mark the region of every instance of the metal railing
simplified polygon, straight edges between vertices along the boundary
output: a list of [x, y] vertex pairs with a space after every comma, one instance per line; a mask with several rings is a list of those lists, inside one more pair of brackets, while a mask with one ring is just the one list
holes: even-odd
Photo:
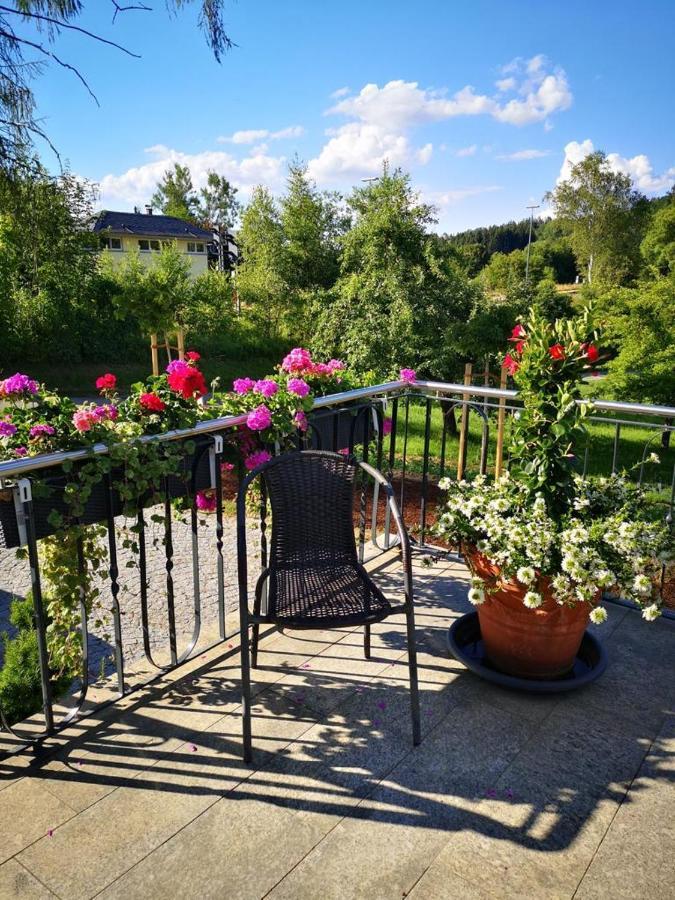
[[[141, 443], [197, 440], [198, 448], [192, 459], [192, 478], [188, 498], [187, 522], [176, 523], [169, 480], [153, 516], [162, 535], [152, 545], [148, 536], [149, 509], [138, 509], [134, 534], [137, 558], [129, 575], [121, 558], [120, 508], [115, 502], [112, 475], [103, 478], [104, 509], [99, 521], [105, 528], [107, 551], [106, 586], [112, 625], [110, 656], [118, 697], [133, 689], [126, 675], [128, 643], [125, 638], [125, 614], [139, 615], [143, 661], [159, 676], [207, 649], [200, 644], [203, 621], [201, 572], [207, 560], [215, 566], [215, 636], [210, 646], [228, 640], [228, 625], [228, 590], [236, 595], [236, 565], [229, 581], [225, 556], [236, 563], [236, 541], [232, 527], [233, 518], [223, 495], [222, 466], [224, 449], [246, 417], [232, 416], [198, 423], [194, 428], [141, 438]], [[309, 432], [297, 435], [297, 445], [351, 452], [380, 469], [394, 483], [401, 511], [418, 551], [436, 551], [428, 539], [437, 493], [436, 480], [442, 476], [493, 472], [509, 466], [502, 454], [510, 419], [519, 412], [517, 392], [485, 386], [424, 381], [396, 381], [316, 398]], [[102, 443], [89, 450], [70, 451], [0, 462], [0, 486], [11, 491], [20, 544], [27, 548], [41, 679], [43, 728], [25, 734], [0, 711], [3, 727], [21, 746], [39, 741], [65, 727], [80, 714], [91, 686], [88, 665], [89, 623], [84, 599], [80, 605], [79, 635], [82, 647], [82, 672], [66, 699], [60, 717], [56, 714], [40, 568], [39, 521], [32, 487], [45, 473], [110, 452]], [[672, 524], [675, 495], [675, 448], [662, 449], [656, 475], [648, 474], [647, 463], [651, 450], [674, 431], [675, 408], [595, 400], [588, 445], [576, 449], [583, 474], [608, 474], [635, 462], [636, 480], [649, 485], [655, 503], [661, 504], [665, 520]], [[369, 545], [372, 553], [385, 552], [397, 545], [391, 533], [388, 507], [380, 511], [377, 487], [367, 498], [363, 488], [357, 505], [358, 545], [362, 560]], [[165, 606], [168, 661], [160, 661], [152, 640], [149, 610], [150, 559], [154, 551], [154, 580], [161, 569]], [[217, 499], [211, 526], [204, 528], [194, 500], [199, 470]], [[176, 622], [176, 599], [186, 602], [191, 621], [185, 648], [179, 652], [179, 629]], [[123, 573], [139, 581], [134, 610], [123, 597]], [[261, 507], [260, 552], [263, 564], [266, 551], [266, 510]], [[187, 549], [176, 566], [176, 530], [179, 526]], [[0, 557], [0, 586], [6, 587], [1, 566], [10, 559], [6, 549]], [[78, 546], [80, 572], [87, 565]], [[455, 412], [462, 413], [458, 426]]]

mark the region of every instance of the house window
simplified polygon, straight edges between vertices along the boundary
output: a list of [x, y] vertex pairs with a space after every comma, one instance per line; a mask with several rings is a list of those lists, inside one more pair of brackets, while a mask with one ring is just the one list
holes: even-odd
[[205, 244], [201, 242], [188, 242], [187, 247], [187, 253], [205, 253]]
[[105, 249], [114, 250], [121, 250], [122, 246], [121, 239], [113, 237], [101, 237], [101, 247]]
[[143, 252], [153, 251], [158, 253], [160, 250], [160, 242], [156, 240], [139, 239], [138, 242], [139, 250]]

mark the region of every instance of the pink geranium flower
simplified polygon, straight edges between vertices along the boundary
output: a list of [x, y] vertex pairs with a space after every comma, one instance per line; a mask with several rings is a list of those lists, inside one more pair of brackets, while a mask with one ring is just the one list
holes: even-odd
[[9, 397], [26, 395], [27, 394], [36, 394], [38, 391], [38, 383], [25, 374], [15, 373], [15, 374], [0, 382], [0, 396]]
[[389, 417], [384, 417], [383, 422], [382, 430], [384, 436], [391, 434], [392, 428], [392, 419]]
[[306, 432], [308, 428], [308, 420], [306, 415], [304, 411], [298, 410], [295, 415], [293, 421], [297, 428], [302, 432]]
[[400, 371], [400, 380], [401, 380], [407, 383], [413, 383], [417, 380], [416, 371], [408, 368], [402, 368]]
[[92, 427], [97, 421], [93, 415], [91, 410], [87, 409], [78, 409], [73, 415], [72, 419], [74, 426], [78, 432], [82, 433], [90, 431]]
[[263, 404], [250, 412], [247, 417], [247, 424], [250, 429], [254, 431], [263, 431], [268, 428], [269, 428], [272, 423], [272, 415], [268, 407]]
[[254, 388], [256, 383], [252, 378], [240, 378], [233, 381], [233, 388], [234, 392], [240, 395], [246, 394]]
[[116, 389], [117, 381], [115, 374], [107, 373], [97, 378], [95, 383], [96, 387], [99, 391], [112, 391]]
[[310, 390], [309, 385], [304, 380], [296, 378], [292, 378], [288, 380], [287, 387], [289, 392], [299, 397], [303, 398], [307, 396]]
[[275, 395], [278, 391], [279, 387], [277, 383], [269, 379], [261, 379], [263, 380], [256, 381], [254, 385], [254, 390], [259, 393], [267, 399]]
[[265, 450], [261, 450], [251, 454], [245, 458], [244, 463], [247, 470], [251, 471], [261, 465], [268, 461], [272, 458], [271, 454]]
[[6, 419], [0, 420], [0, 437], [10, 437], [17, 433], [17, 427], [11, 422], [9, 418], [4, 418]]
[[284, 359], [281, 366], [282, 370], [288, 372], [301, 372], [312, 367], [312, 361], [310, 352], [303, 348], [294, 348]]

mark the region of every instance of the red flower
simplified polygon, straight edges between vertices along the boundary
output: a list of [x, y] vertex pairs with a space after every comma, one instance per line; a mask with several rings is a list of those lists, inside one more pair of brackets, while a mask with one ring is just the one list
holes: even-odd
[[586, 349], [586, 354], [587, 358], [590, 363], [594, 363], [598, 360], [599, 356], [599, 351], [596, 346], [591, 344]]
[[117, 383], [116, 375], [110, 373], [106, 373], [98, 378], [95, 383], [96, 388], [100, 391], [110, 391], [115, 390]]
[[514, 375], [518, 369], [520, 365], [509, 353], [504, 357], [503, 364], [504, 367], [510, 375]]
[[139, 400], [140, 405], [146, 410], [152, 412], [162, 412], [166, 407], [165, 402], [156, 394], [148, 392], [140, 395]]
[[563, 360], [565, 357], [565, 348], [561, 343], [557, 343], [548, 348], [548, 352], [552, 359], [557, 360]]
[[515, 349], [517, 353], [522, 354], [523, 350], [525, 346], [526, 342], [525, 340], [521, 340], [516, 343]]
[[185, 352], [185, 359], [189, 362], [198, 362], [201, 358], [200, 354], [196, 351], [191, 351]]
[[183, 398], [188, 400], [199, 398], [207, 393], [207, 388], [203, 374], [195, 368], [186, 365], [185, 370], [179, 369], [168, 374], [168, 380], [169, 386], [175, 393], [180, 393]]
[[509, 341], [518, 341], [526, 337], [526, 332], [522, 324], [518, 324], [513, 328]]

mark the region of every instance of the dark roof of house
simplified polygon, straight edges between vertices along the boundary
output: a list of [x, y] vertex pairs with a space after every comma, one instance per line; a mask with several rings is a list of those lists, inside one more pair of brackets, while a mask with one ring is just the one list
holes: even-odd
[[110, 211], [105, 210], [100, 213], [92, 229], [96, 232], [107, 230], [131, 234], [177, 238], [184, 238], [193, 237], [202, 240], [209, 241], [213, 239], [213, 232], [176, 217], [160, 215]]

